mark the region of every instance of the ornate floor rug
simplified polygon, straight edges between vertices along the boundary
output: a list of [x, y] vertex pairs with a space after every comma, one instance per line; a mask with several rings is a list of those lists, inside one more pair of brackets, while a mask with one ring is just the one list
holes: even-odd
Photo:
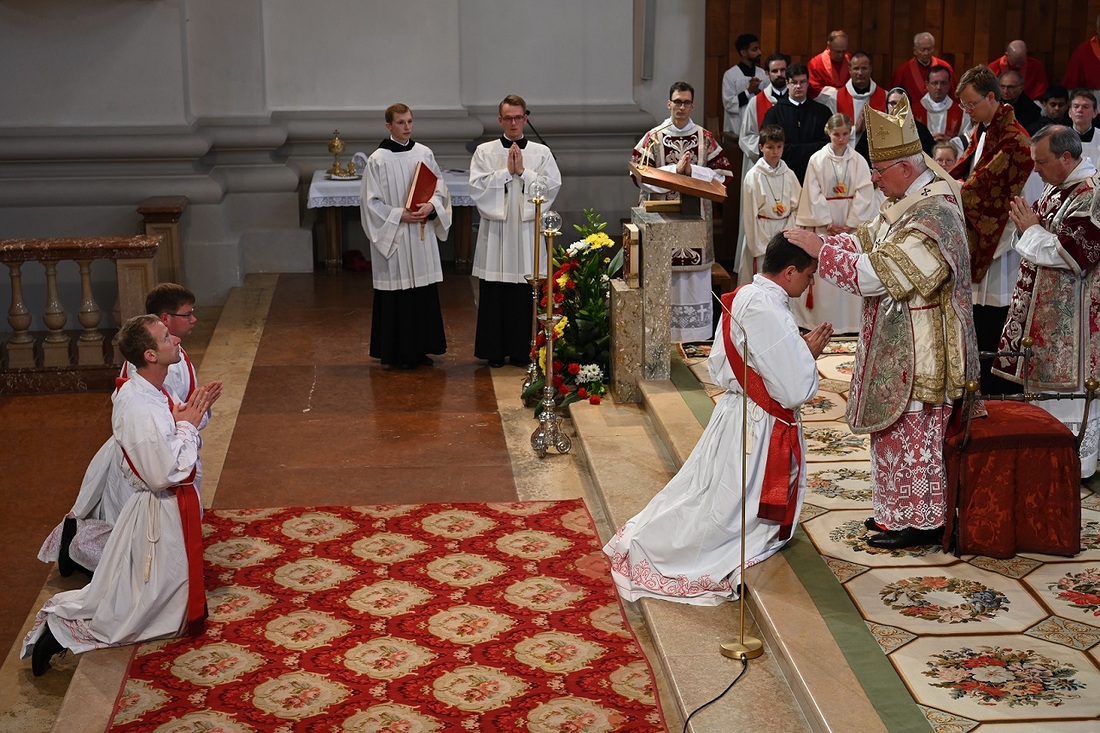
[[[1071, 558], [1028, 553], [1002, 561], [972, 554], [957, 558], [934, 546], [895, 551], [870, 548], [863, 520], [872, 514], [866, 436], [852, 436], [843, 419], [852, 342], [833, 342], [819, 360], [821, 379], [819, 395], [802, 413], [808, 448], [808, 480], [800, 530], [784, 552], [828, 620], [863, 685], [891, 731], [936, 731], [940, 733], [1021, 733], [1025, 731], [1076, 733], [1100, 730], [1100, 495], [1082, 486], [1081, 553]], [[708, 381], [704, 358], [689, 365], [702, 382]], [[868, 631], [836, 620], [857, 613]], [[913, 700], [915, 706], [881, 699], [892, 695]], [[712, 395], [715, 385], [702, 385]]]
[[652, 673], [624, 619], [590, 515], [581, 500], [498, 504], [437, 504], [208, 511], [204, 519], [206, 587], [210, 614], [205, 632], [198, 637], [143, 644], [136, 649], [109, 729], [116, 731], [280, 731], [400, 731], [406, 733], [469, 731], [666, 731], [656, 699]]

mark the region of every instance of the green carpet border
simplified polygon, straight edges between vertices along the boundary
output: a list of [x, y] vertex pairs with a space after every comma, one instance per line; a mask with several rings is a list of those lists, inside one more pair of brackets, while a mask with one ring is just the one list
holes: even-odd
[[714, 408], [714, 403], [695, 375], [683, 360], [679, 353], [673, 353], [670, 366], [670, 379], [680, 393], [685, 402], [701, 424], [705, 426], [709, 421]]
[[[802, 528], [798, 527], [791, 540], [781, 552], [810, 596], [882, 722], [891, 733], [929, 733], [930, 724], [862, 618], [846, 591], [825, 564]], [[706, 426], [715, 404], [678, 353], [674, 353], [671, 362], [671, 380], [701, 425]]]

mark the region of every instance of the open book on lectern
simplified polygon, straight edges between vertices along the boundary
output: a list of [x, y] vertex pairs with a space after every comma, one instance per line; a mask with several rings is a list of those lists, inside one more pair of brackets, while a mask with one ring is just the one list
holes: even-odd
[[649, 167], [641, 168], [631, 161], [629, 165], [631, 173], [635, 175], [639, 181], [650, 185], [675, 191], [681, 194], [721, 202], [726, 199], [726, 188], [724, 182], [717, 180], [705, 181], [677, 173]]

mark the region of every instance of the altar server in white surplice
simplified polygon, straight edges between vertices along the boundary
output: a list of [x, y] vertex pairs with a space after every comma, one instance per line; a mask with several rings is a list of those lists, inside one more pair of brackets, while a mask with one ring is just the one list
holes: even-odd
[[[514, 365], [526, 367], [530, 357], [532, 306], [531, 289], [525, 278], [533, 273], [535, 205], [530, 202], [532, 186], [539, 181], [547, 187], [542, 212], [548, 212], [561, 186], [561, 175], [550, 149], [523, 136], [528, 113], [525, 100], [517, 95], [509, 95], [497, 106], [502, 137], [478, 146], [471, 160], [470, 192], [481, 218], [472, 270], [474, 276], [480, 278], [477, 327], [474, 354], [494, 367], [502, 367], [506, 358]], [[545, 268], [545, 244], [544, 248], [539, 267]]]
[[[727, 390], [717, 403], [703, 435], [682, 468], [639, 514], [628, 521], [603, 548], [611, 560], [613, 579], [621, 596], [627, 600], [651, 597], [698, 605], [714, 605], [737, 598], [741, 563], [742, 457], [747, 465], [745, 566], [766, 560], [787, 542], [799, 514], [806, 483], [805, 445], [798, 408], [816, 394], [818, 386], [816, 360], [832, 334], [828, 323], [801, 336], [787, 304], [810, 284], [817, 263], [779, 234], [768, 244], [761, 273], [749, 284], [722, 298], [740, 327], [731, 322], [729, 312], [723, 312], [708, 364], [713, 381]], [[744, 375], [745, 332], [748, 336], [748, 385], [741, 385]], [[747, 406], [748, 435], [742, 436], [742, 414]]]
[[206, 613], [202, 567], [201, 504], [193, 482], [201, 440], [196, 428], [211, 403], [209, 386], [198, 387], [187, 402], [179, 401], [163, 388], [169, 365], [179, 361], [179, 342], [155, 316], [145, 315], [129, 319], [119, 331], [119, 348], [125, 359], [138, 367], [115, 397], [112, 419], [113, 435], [124, 453], [124, 474], [136, 491], [125, 503], [107, 542], [97, 571], [87, 587], [55, 594], [38, 613], [33, 626], [23, 642], [21, 657], [32, 657], [32, 672], [37, 676], [48, 670], [51, 657], [65, 648], [77, 653], [99, 648], [124, 645], [201, 630]]
[[759, 270], [761, 261], [768, 244], [773, 237], [793, 223], [801, 193], [801, 187], [795, 174], [782, 159], [785, 136], [783, 129], [776, 125], [768, 125], [759, 132], [761, 156], [746, 175], [742, 188], [741, 205], [741, 218], [745, 235], [737, 260], [740, 264], [738, 282], [748, 283]]
[[[97, 568], [109, 534], [123, 507], [135, 490], [124, 474], [122, 453], [115, 438], [109, 437], [90, 462], [72, 509], [47, 537], [39, 551], [38, 558], [47, 563], [57, 562], [59, 573], [66, 578], [78, 569], [91, 573]], [[197, 320], [195, 309], [196, 296], [189, 289], [174, 283], [162, 283], [151, 289], [145, 300], [145, 313], [157, 316], [172, 335], [181, 341], [190, 335]], [[198, 372], [180, 344], [180, 361], [169, 366], [164, 387], [185, 402], [198, 387]], [[123, 362], [115, 394], [121, 386], [137, 369], [133, 364]], [[221, 393], [222, 383], [218, 381], [209, 384], [213, 403]], [[194, 483], [197, 490], [201, 487], [202, 466], [198, 463]], [[205, 429], [210, 416], [208, 412], [197, 427], [201, 430]]]
[[[854, 231], [862, 222], [871, 220], [876, 214], [874, 190], [867, 161], [849, 146], [853, 123], [845, 114], [834, 114], [825, 125], [831, 143], [812, 155], [809, 162], [795, 221], [795, 225], [825, 235]], [[800, 298], [792, 299], [791, 308], [799, 327], [811, 329], [824, 322], [830, 322], [837, 333], [858, 333], [861, 319], [862, 299], [815, 276], [813, 284]]]
[[[379, 359], [384, 366], [406, 369], [432, 365], [433, 361], [427, 354], [445, 354], [446, 343], [437, 285], [443, 279], [438, 242], [446, 239], [451, 222], [451, 202], [442, 172], [429, 148], [412, 140], [413, 114], [407, 105], [399, 103], [386, 108], [385, 121], [390, 134], [368, 158], [361, 189], [361, 223], [370, 242], [374, 291], [370, 351], [370, 356]], [[419, 163], [436, 176], [435, 188], [424, 201], [413, 202], [412, 211], [405, 206]]]

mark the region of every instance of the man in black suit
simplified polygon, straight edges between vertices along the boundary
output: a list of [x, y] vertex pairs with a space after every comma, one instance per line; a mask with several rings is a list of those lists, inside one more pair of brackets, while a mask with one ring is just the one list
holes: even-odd
[[830, 142], [824, 126], [832, 114], [828, 107], [808, 98], [808, 71], [806, 65], [794, 64], [787, 69], [789, 91], [787, 97], [779, 99], [763, 118], [764, 125], [776, 124], [783, 129], [786, 137], [783, 159], [794, 172], [801, 184], [804, 179], [809, 159], [816, 152]]

